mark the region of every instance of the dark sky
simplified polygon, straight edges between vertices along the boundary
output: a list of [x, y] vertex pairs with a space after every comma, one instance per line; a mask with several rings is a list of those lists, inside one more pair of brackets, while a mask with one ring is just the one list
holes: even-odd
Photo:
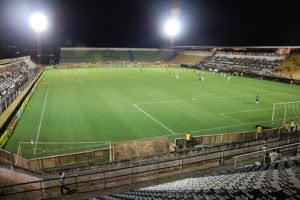
[[183, 27], [180, 34], [175, 41], [175, 45], [225, 45], [230, 46], [253, 45], [285, 46], [300, 45], [300, 7], [296, 5], [296, 1], [286, 0], [168, 0], [53, 0], [0, 0], [0, 44], [30, 47], [35, 46], [36, 36], [29, 26], [28, 19], [30, 14], [34, 11], [43, 11], [51, 20], [49, 30], [42, 35], [43, 45], [60, 47], [65, 46], [110, 47], [134, 47], [157, 48], [166, 46], [170, 41], [161, 32], [161, 25], [166, 17], [170, 16], [172, 8], [178, 8]]

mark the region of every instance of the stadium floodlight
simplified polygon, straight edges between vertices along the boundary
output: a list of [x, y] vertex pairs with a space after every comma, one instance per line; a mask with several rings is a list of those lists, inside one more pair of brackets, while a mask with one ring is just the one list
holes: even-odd
[[37, 13], [33, 13], [30, 18], [30, 24], [34, 31], [37, 31], [35, 32], [39, 33], [43, 31], [47, 28], [47, 19], [45, 15], [39, 12], [35, 12]]
[[180, 25], [179, 21], [175, 18], [170, 18], [172, 19], [168, 19], [165, 23], [164, 28], [165, 35], [166, 34], [171, 37], [174, 37], [179, 33], [180, 29]]
[[41, 43], [41, 32], [45, 31], [47, 27], [48, 23], [47, 21], [47, 17], [43, 14], [39, 12], [34, 12], [30, 17], [30, 23], [31, 27], [37, 34], [36, 33], [37, 39], [37, 60], [40, 64], [41, 60], [41, 56], [40, 55], [42, 54]]

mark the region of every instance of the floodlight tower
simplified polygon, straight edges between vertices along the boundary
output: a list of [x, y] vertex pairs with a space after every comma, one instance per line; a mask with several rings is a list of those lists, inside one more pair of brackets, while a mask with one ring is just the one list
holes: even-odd
[[178, 19], [176, 18], [171, 18], [169, 19], [165, 22], [164, 29], [165, 34], [170, 37], [171, 41], [171, 48], [174, 47], [175, 43], [175, 36], [177, 36], [180, 30], [180, 24]]
[[41, 33], [47, 29], [48, 22], [47, 21], [47, 17], [43, 14], [39, 12], [35, 12], [37, 13], [33, 13], [30, 18], [30, 24], [33, 30], [36, 32], [37, 36], [37, 55], [38, 61], [40, 64], [40, 57], [42, 52], [41, 49]]

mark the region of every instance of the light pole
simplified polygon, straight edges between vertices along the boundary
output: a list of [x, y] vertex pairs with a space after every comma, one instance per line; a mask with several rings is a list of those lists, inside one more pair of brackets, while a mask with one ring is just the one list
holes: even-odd
[[37, 13], [33, 13], [30, 18], [30, 24], [32, 28], [36, 33], [37, 35], [36, 40], [37, 38], [37, 58], [39, 63], [40, 63], [40, 59], [42, 55], [41, 44], [41, 33], [47, 29], [48, 22], [47, 21], [47, 17], [43, 14], [39, 12], [35, 12]]
[[176, 18], [171, 18], [167, 20], [164, 25], [164, 31], [167, 36], [170, 37], [171, 43], [171, 47], [172, 49], [175, 45], [175, 38], [178, 34], [180, 31], [180, 23], [178, 19]]

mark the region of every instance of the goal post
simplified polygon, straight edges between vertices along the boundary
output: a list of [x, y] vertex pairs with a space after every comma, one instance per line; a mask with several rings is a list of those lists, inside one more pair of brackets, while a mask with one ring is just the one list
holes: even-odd
[[297, 101], [293, 102], [273, 103], [272, 116], [272, 124], [276, 124], [280, 126], [284, 126], [286, 122], [292, 120], [292, 119], [297, 123], [299, 123], [300, 121], [300, 101]]

